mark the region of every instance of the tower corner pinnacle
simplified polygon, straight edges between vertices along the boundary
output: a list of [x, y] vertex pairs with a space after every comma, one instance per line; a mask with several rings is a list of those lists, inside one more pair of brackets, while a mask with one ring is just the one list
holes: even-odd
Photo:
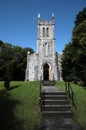
[[40, 13], [38, 13], [38, 18], [40, 18]]
[[52, 19], [51, 17], [52, 21], [52, 24], [54, 24], [54, 18], [55, 20], [54, 13], [52, 13]]
[[54, 13], [52, 13], [52, 18], [54, 18]]

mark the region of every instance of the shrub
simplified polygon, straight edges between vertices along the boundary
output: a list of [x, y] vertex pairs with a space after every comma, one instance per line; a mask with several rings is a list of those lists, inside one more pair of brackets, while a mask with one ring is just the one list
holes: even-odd
[[10, 81], [7, 77], [4, 82], [4, 86], [8, 91], [10, 86]]

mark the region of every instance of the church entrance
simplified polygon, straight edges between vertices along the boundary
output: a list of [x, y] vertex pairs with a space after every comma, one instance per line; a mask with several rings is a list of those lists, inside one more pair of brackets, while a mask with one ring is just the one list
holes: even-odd
[[49, 65], [47, 64], [46, 63], [43, 67], [43, 79], [45, 80], [49, 80]]

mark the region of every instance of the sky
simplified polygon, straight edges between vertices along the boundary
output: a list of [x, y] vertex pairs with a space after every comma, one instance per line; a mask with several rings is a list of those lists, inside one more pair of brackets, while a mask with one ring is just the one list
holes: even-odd
[[29, 47], [35, 50], [36, 52], [37, 44], [37, 17], [39, 12], [42, 20], [51, 20], [52, 13], [54, 13], [55, 19], [55, 28], [56, 50], [58, 53], [62, 53], [63, 48], [64, 50], [65, 45], [71, 41], [72, 31], [74, 26], [74, 22], [77, 14], [81, 11], [82, 11], [85, 6], [86, 8], [86, 0], [0, 0], [0, 40], [1, 40], [6, 43], [10, 43], [13, 45], [17, 45], [23, 47], [23, 48], [28, 47]]

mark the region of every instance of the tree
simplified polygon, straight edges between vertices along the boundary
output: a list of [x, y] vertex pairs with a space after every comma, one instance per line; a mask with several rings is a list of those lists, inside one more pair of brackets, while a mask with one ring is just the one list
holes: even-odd
[[3, 65], [2, 61], [3, 63], [2, 56], [2, 48], [4, 44], [3, 41], [0, 41], [0, 81], [2, 78], [3, 72], [2, 67], [2, 63]]
[[[11, 44], [7, 44], [7, 43], [5, 44], [3, 43], [2, 50], [0, 55], [0, 80], [4, 80], [4, 78], [6, 78], [5, 74], [6, 75], [7, 72], [8, 70], [9, 69], [9, 73], [11, 73], [11, 62], [13, 58], [13, 51], [12, 51], [12, 45]], [[8, 68], [8, 66], [10, 67]], [[10, 69], [9, 68], [10, 68]]]
[[0, 40], [0, 52], [1, 54], [3, 43], [4, 45], [3, 41]]
[[62, 76], [64, 81], [72, 81], [74, 77], [73, 69], [73, 65], [72, 61], [73, 57], [73, 52], [72, 54], [74, 47], [73, 49], [72, 43], [69, 43], [68, 45], [67, 43], [63, 51], [62, 58], [62, 63], [61, 61], [62, 69]]
[[25, 72], [27, 61], [27, 51], [28, 51], [32, 54], [34, 52], [33, 49], [29, 48], [23, 48], [18, 46], [14, 46], [13, 50], [14, 54], [14, 58], [13, 56], [14, 61], [13, 68], [14, 68], [12, 74], [14, 78], [14, 80], [24, 80], [25, 78]]
[[[63, 77], [67, 75], [65, 73], [69, 72], [68, 74], [70, 79], [75, 80], [77, 79], [78, 80], [84, 83], [85, 85], [86, 83], [86, 8], [84, 8], [81, 12], [80, 11], [76, 17], [75, 24], [74, 30], [73, 28], [72, 38], [71, 45], [70, 43], [65, 47], [63, 51], [62, 62], [62, 67], [63, 73], [62, 71]], [[71, 71], [68, 71], [69, 70]]]
[[3, 43], [5, 42], [0, 41], [1, 48], [0, 59], [0, 80], [4, 80], [8, 78], [8, 80], [24, 80], [25, 78], [25, 73], [27, 58], [27, 51], [29, 51], [31, 55], [34, 51], [32, 50], [34, 49], [28, 48], [23, 48], [18, 46], [14, 46], [8, 43]]
[[75, 26], [77, 26], [83, 22], [84, 21], [86, 21], [86, 7], [76, 15], [75, 24]]
[[79, 80], [85, 84], [86, 84], [86, 8], [85, 8], [81, 11], [80, 11], [76, 17], [75, 24], [75, 26], [73, 30], [72, 39], [72, 44], [75, 45], [73, 44], [77, 44], [79, 45], [77, 49], [76, 47], [76, 54], [73, 59], [73, 61], [75, 68], [76, 76]]

